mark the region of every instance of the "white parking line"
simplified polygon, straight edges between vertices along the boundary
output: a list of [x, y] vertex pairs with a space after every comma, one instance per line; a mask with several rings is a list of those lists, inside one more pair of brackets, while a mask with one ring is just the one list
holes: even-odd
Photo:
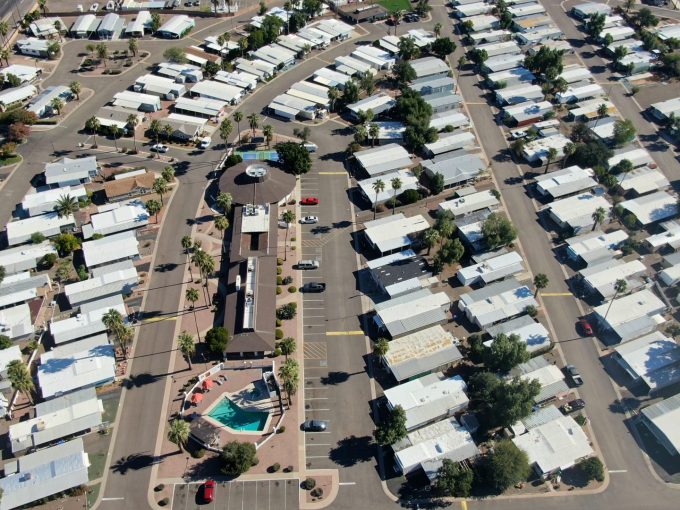
[[356, 485], [356, 482], [341, 482], [337, 485], [342, 486], [347, 486]]
[[304, 299], [303, 302], [325, 302], [325, 300], [321, 299]]
[[327, 308], [323, 307], [305, 307], [305, 310], [324, 310]]
[[306, 397], [305, 400], [327, 400], [330, 398], [326, 397]]
[[305, 387], [304, 390], [328, 390], [329, 388], [325, 386], [320, 386], [322, 387]]
[[327, 459], [329, 458], [328, 455], [323, 455], [325, 456], [308, 456], [305, 458], [310, 459], [320, 458]]
[[325, 318], [325, 315], [305, 315], [304, 319], [311, 318]]
[[325, 447], [332, 446], [332, 444], [326, 443], [307, 443], [306, 441], [306, 446], [323, 446]]
[[[311, 409], [306, 409], [306, 411], [330, 411], [330, 409], [320, 409], [322, 408], [317, 409], [313, 409], [309, 408]], [[321, 433], [326, 433], [324, 432], [318, 432]], [[306, 369], [307, 371], [307, 368]]]

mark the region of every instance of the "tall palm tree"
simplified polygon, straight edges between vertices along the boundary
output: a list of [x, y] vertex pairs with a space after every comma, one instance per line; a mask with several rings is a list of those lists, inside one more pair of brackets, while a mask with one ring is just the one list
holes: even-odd
[[605, 219], [607, 214], [606, 210], [602, 207], [599, 207], [593, 212], [591, 217], [594, 223], [593, 226], [592, 231], [594, 231], [598, 225], [602, 223]]
[[197, 322], [195, 306], [196, 301], [198, 301], [199, 297], [198, 291], [195, 287], [190, 287], [186, 289], [185, 295], [185, 299], [191, 303], [190, 307], [193, 312], [193, 316], [194, 316], [197, 335], [199, 342], [201, 341], [199, 328]]
[[126, 119], [126, 122], [132, 132], [134, 148], [135, 152], [137, 152], [136, 139], [136, 128], [139, 123], [139, 117], [135, 114], [129, 114]]
[[60, 115], [65, 105], [64, 101], [60, 98], [56, 97], [52, 99], [50, 103], [50, 107], [57, 112], [57, 115]]
[[397, 27], [403, 17], [403, 12], [400, 10], [393, 10], [391, 14], [392, 19], [394, 24], [394, 34], [396, 37], [397, 33]]
[[58, 214], [58, 218], [67, 217], [73, 214], [79, 210], [78, 200], [74, 197], [69, 194], [61, 195], [55, 204], [54, 209]]
[[129, 328], [126, 327], [123, 321], [123, 316], [118, 310], [111, 308], [102, 317], [102, 322], [106, 327], [109, 332], [115, 336], [123, 353], [124, 358], [127, 359], [127, 343], [131, 340]]
[[220, 192], [216, 199], [216, 203], [223, 211], [224, 215], [228, 215], [231, 209], [232, 205], [233, 199], [231, 194], [227, 192]]
[[208, 288], [208, 283], [210, 274], [214, 271], [215, 267], [215, 262], [212, 256], [206, 252], [199, 249], [194, 254], [194, 258], [192, 258], [198, 266], [201, 273], [204, 279], [204, 288], [206, 289], [207, 297], [206, 301], [211, 305], [211, 301]]
[[550, 147], [546, 156], [546, 166], [544, 172], [546, 174], [550, 165], [556, 158], [558, 154], [558, 151], [554, 147]]
[[268, 150], [270, 147], [270, 143], [273, 138], [273, 126], [267, 124], [263, 126], [263, 135], [265, 139], [267, 148]]
[[290, 337], [286, 337], [279, 342], [278, 346], [284, 355], [286, 360], [288, 360], [288, 356], [293, 354], [296, 349], [296, 343], [294, 338]]
[[225, 216], [219, 215], [221, 216], [216, 217], [214, 221], [215, 227], [221, 234], [221, 238], [224, 239], [224, 231], [229, 228], [229, 222]]
[[575, 153], [576, 149], [576, 145], [572, 142], [567, 142], [569, 143], [566, 143], [562, 150], [564, 155], [563, 159], [562, 168], [565, 168], [567, 162], [570, 157]]
[[292, 8], [292, 5], [290, 1], [285, 1], [283, 7], [286, 12], [286, 33], [290, 34], [290, 12]]
[[158, 223], [158, 219], [157, 216], [162, 208], [162, 204], [158, 200], [152, 199], [147, 201], [144, 205], [146, 210], [149, 215], [155, 216], [155, 222]]
[[373, 183], [372, 187], [376, 194], [376, 198], [374, 206], [374, 218], [373, 218], [375, 221], [377, 211], [378, 199], [379, 194], [384, 191], [385, 187], [385, 183], [382, 179], [378, 179]]
[[293, 210], [286, 210], [282, 215], [282, 219], [286, 224], [286, 233], [284, 245], [284, 260], [287, 260], [287, 241], [290, 224], [295, 221], [296, 216]]
[[1, 35], [3, 41], [3, 45], [4, 45], [6, 41], [6, 37], [9, 31], [9, 26], [6, 20], [0, 20], [0, 37]]
[[395, 214], [396, 208], [396, 200], [397, 192], [401, 189], [402, 185], [402, 180], [398, 177], [394, 177], [396, 178], [391, 179], [391, 186], [394, 192], [393, 197], [393, 214]]
[[191, 265], [189, 259], [189, 251], [193, 245], [193, 241], [189, 235], [186, 235], [181, 238], [181, 245], [185, 252], [188, 267], [189, 267], [191, 281], [193, 281], [193, 277], [191, 269]]
[[7, 377], [13, 389], [24, 394], [32, 406], [33, 404], [33, 400], [31, 394], [35, 387], [34, 383], [27, 366], [20, 360], [12, 360], [7, 366]]
[[233, 115], [234, 120], [237, 124], [238, 136], [238, 142], [240, 146], [241, 144], [241, 136], [240, 123], [243, 119], [243, 113], [240, 111], [236, 111]]
[[380, 133], [380, 129], [379, 125], [375, 123], [370, 123], [368, 129], [368, 134], [371, 140], [371, 146], [373, 147], [375, 146], [375, 142], [378, 137]]
[[247, 117], [248, 122], [250, 127], [252, 131], [252, 135], [254, 138], [256, 130], [259, 126], [259, 117], [255, 112]]
[[539, 273], [534, 276], [533, 282], [536, 290], [535, 289], [534, 297], [536, 297], [539, 291], [547, 287], [549, 283], [549, 280], [546, 274]]
[[80, 94], [82, 89], [81, 86], [80, 82], [76, 81], [72, 81], [69, 85], [70, 92], [76, 96], [76, 100], [80, 99], [79, 93]]
[[288, 407], [290, 408], [292, 401], [292, 396], [296, 393], [299, 383], [299, 365], [295, 359], [287, 359], [281, 366], [279, 370], [279, 376], [282, 381], [284, 390], [286, 391], [288, 402]]
[[[199, 272], [199, 279], [202, 283], [204, 276], [204, 265], [202, 262], [207, 255], [201, 248], [200, 246], [195, 243], [193, 253], [191, 257], [191, 262], [198, 268]], [[207, 297], [206, 293], [205, 286], [202, 285], [203, 295], [207, 303]]]
[[191, 357], [195, 354], [196, 348], [193, 336], [184, 330], [178, 337], [178, 347], [180, 351], [183, 355], [188, 364], [190, 371], [192, 368]]
[[164, 205], [163, 199], [163, 195], [169, 192], [169, 187], [167, 182], [164, 178], [160, 177], [155, 179], [153, 185], [153, 191], [160, 196], [161, 205]]
[[429, 229], [425, 231], [423, 238], [426, 246], [428, 247], [427, 256], [431, 255], [430, 254], [431, 248], [439, 242], [441, 238], [439, 231], [433, 228], [429, 228]]
[[162, 128], [159, 120], [157, 119], [153, 119], [149, 125], [149, 131], [157, 144], [159, 141], [159, 137], [162, 130]]
[[48, 9], [47, 6], [47, 0], [38, 0], [37, 5], [38, 3], [38, 7], [44, 16], [46, 13]]
[[383, 358], [389, 351], [389, 341], [385, 338], [379, 338], [374, 344], [373, 349], [373, 353], [380, 361], [382, 363]]
[[93, 135], [93, 147], [97, 148], [96, 135], [101, 125], [99, 120], [95, 116], [91, 116], [86, 122], [85, 126]]
[[220, 125], [219, 132], [220, 139], [224, 142], [225, 152], [228, 150], [229, 142], [229, 138], [233, 130], [233, 125], [230, 119], [225, 118]]
[[613, 303], [619, 294], [626, 292], [628, 287], [627, 281], [623, 279], [616, 279], [614, 286], [615, 293], [613, 297], [610, 302], [606, 312], [603, 318], [603, 322], [606, 322], [607, 317]]
[[178, 445], [180, 454], [183, 452], [183, 448], [187, 443], [189, 438], [190, 432], [190, 427], [188, 423], [182, 419], [176, 419], [171, 422], [168, 432], [168, 440]]
[[330, 111], [333, 111], [334, 109], [335, 104], [340, 95], [339, 90], [337, 87], [334, 86], [329, 88], [327, 93], [330, 103], [329, 108], [330, 106]]

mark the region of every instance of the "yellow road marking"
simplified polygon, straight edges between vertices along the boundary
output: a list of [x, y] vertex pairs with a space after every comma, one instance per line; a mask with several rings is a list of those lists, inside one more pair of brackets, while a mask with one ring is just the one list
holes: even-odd
[[343, 336], [364, 335], [364, 332], [360, 330], [355, 330], [357, 331], [327, 331], [326, 334], [328, 336]]
[[157, 317], [151, 318], [142, 322], [144, 324], [152, 323], [161, 321], [170, 320], [177, 320], [177, 316], [174, 316], [170, 317]]
[[467, 510], [467, 502], [464, 500], [461, 501], [461, 506], [462, 510]]
[[555, 297], [568, 296], [572, 296], [572, 293], [566, 292], [561, 292], [563, 293], [556, 292], [558, 293], [541, 293], [540, 295], [543, 297]]
[[328, 171], [330, 172], [318, 172], [319, 175], [347, 175], [347, 173], [343, 171], [336, 171], [332, 172]]

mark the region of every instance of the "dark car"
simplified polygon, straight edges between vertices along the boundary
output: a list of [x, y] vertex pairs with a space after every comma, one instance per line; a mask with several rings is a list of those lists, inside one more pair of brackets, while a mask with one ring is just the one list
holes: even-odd
[[302, 426], [304, 431], [308, 431], [319, 432], [326, 431], [328, 423], [322, 420], [306, 420]]
[[322, 292], [326, 289], [326, 284], [321, 282], [311, 282], [304, 284], [301, 289], [304, 292]]
[[206, 504], [212, 502], [214, 498], [215, 482], [214, 480], [207, 480], [203, 486], [203, 500]]
[[560, 409], [565, 415], [575, 411], [577, 411], [585, 408], [585, 401], [581, 399], [576, 399], [567, 403], [560, 407]]
[[583, 385], [583, 380], [577, 368], [573, 365], [568, 365], [565, 367], [568, 375], [572, 382], [575, 386], [579, 386]]
[[590, 323], [585, 319], [581, 319], [577, 323], [580, 331], [583, 336], [593, 336], [593, 329]]
[[315, 197], [305, 197], [301, 199], [300, 204], [303, 205], [318, 205], [319, 203], [319, 199]]

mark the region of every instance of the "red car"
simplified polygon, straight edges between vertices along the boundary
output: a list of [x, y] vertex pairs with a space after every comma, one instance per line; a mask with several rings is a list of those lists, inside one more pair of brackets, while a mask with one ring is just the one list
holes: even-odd
[[578, 325], [580, 329], [582, 334], [585, 336], [593, 336], [593, 329], [590, 323], [585, 319], [581, 319], [578, 321]]
[[319, 203], [319, 199], [315, 197], [305, 197], [301, 199], [300, 204], [303, 205], [318, 205]]
[[213, 480], [207, 480], [203, 487], [203, 500], [205, 503], [209, 503], [213, 501], [214, 497], [215, 481]]

